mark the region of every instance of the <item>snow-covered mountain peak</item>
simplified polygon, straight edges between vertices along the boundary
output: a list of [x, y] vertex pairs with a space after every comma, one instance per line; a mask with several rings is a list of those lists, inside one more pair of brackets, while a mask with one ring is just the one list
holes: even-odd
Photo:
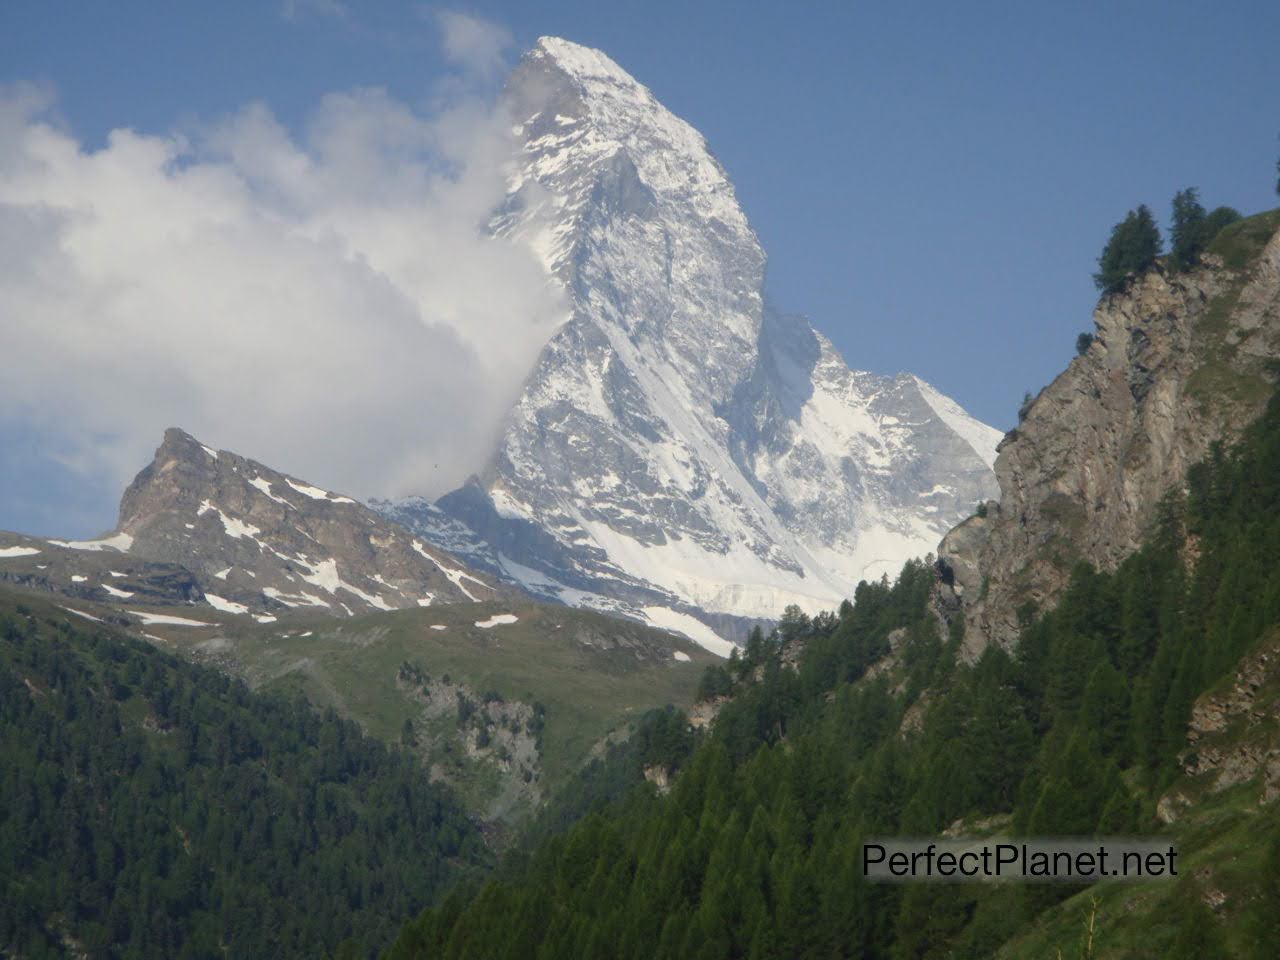
[[659, 103], [653, 94], [603, 53], [558, 38], [544, 37], [522, 60], [507, 83], [507, 103], [514, 119], [521, 150], [510, 185], [511, 199], [494, 224], [497, 232], [527, 236], [551, 271], [572, 286], [571, 250], [565, 241], [591, 208], [617, 213], [642, 213], [656, 206], [678, 210], [679, 218], [710, 222], [732, 242], [750, 249], [762, 272], [764, 258], [723, 168], [710, 152], [702, 135]]
[[548, 35], [540, 37], [534, 47], [525, 57], [530, 60], [545, 59], [586, 87], [593, 85], [606, 86], [632, 90], [637, 97], [647, 97], [652, 100], [646, 88], [603, 52], [562, 38]]
[[[948, 529], [996, 489], [989, 463], [999, 434], [970, 419], [958, 406], [909, 374], [891, 378], [851, 370], [833, 346], [803, 319], [766, 310], [763, 293], [765, 256], [724, 171], [700, 134], [603, 53], [548, 36], [523, 58], [505, 88], [517, 138], [507, 199], [491, 220], [492, 232], [530, 246], [564, 288], [572, 310], [531, 371], [485, 475], [431, 507], [407, 502], [394, 511], [396, 519], [482, 563], [486, 552], [511, 578], [542, 595], [630, 612], [696, 635], [695, 615], [722, 629], [726, 617], [772, 618], [791, 602], [811, 611], [838, 605], [860, 578], [895, 571], [907, 557], [929, 552]], [[441, 510], [475, 536], [442, 523]]]
[[[520, 63], [507, 86], [509, 91], [517, 92], [519, 105], [531, 111], [517, 116], [521, 124], [540, 119], [564, 133], [575, 124], [587, 123], [602, 137], [637, 154], [637, 160], [655, 169], [672, 161], [671, 152], [698, 164], [705, 179], [694, 186], [711, 186], [733, 192], [724, 170], [711, 155], [704, 138], [695, 128], [666, 109], [648, 89], [602, 52], [555, 37], [543, 37]], [[653, 155], [649, 148], [657, 141], [665, 142], [667, 155]], [[558, 110], [546, 116], [548, 108], [573, 105], [579, 108], [571, 113]], [[652, 183], [654, 189], [677, 184]]]

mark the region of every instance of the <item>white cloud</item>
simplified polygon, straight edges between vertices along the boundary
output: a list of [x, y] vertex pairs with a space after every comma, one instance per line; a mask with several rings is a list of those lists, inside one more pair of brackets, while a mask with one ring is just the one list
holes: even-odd
[[504, 195], [511, 122], [498, 109], [467, 103], [426, 117], [378, 90], [357, 90], [324, 98], [300, 136], [293, 136], [259, 103], [196, 133], [155, 135], [116, 129], [101, 149], [89, 150], [49, 118], [50, 101], [24, 87], [0, 92], [0, 338], [5, 358], [0, 397], [6, 420], [46, 435], [89, 480], [121, 486], [148, 460], [165, 427], [178, 424], [206, 441], [256, 458], [330, 488], [362, 496], [443, 492], [481, 467], [523, 378], [566, 309], [562, 294], [528, 250], [487, 236], [483, 224]]
[[464, 13], [447, 10], [434, 10], [434, 17], [441, 32], [445, 54], [452, 62], [482, 77], [491, 77], [506, 67], [504, 56], [513, 39], [509, 30], [500, 24]]

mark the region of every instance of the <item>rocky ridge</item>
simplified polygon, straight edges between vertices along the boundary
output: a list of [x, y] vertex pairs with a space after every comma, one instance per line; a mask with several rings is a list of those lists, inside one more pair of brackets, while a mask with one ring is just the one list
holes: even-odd
[[169, 429], [151, 464], [141, 471], [123, 495], [117, 529], [99, 540], [72, 542], [5, 535], [0, 538], [0, 577], [16, 584], [119, 605], [205, 604], [224, 613], [250, 615], [262, 623], [297, 608], [343, 616], [369, 611], [499, 599], [521, 595], [516, 590], [470, 568], [349, 497], [334, 494], [230, 452], [214, 450], [178, 429]]
[[1054, 603], [1078, 560], [1109, 570], [1141, 544], [1167, 492], [1181, 490], [1188, 467], [1204, 457], [1214, 442], [1230, 443], [1263, 410], [1277, 377], [1275, 364], [1280, 348], [1280, 211], [1251, 218], [1223, 231], [1200, 267], [1188, 273], [1172, 273], [1160, 265], [1131, 280], [1123, 291], [1103, 297], [1094, 314], [1095, 334], [1087, 349], [1033, 400], [1017, 427], [1002, 440], [994, 467], [1001, 495], [948, 533], [938, 549], [942, 579], [939, 599], [945, 612], [963, 609], [966, 625], [965, 650], [973, 658], [990, 642], [1011, 645], [1017, 638], [1020, 609], [1045, 609]]

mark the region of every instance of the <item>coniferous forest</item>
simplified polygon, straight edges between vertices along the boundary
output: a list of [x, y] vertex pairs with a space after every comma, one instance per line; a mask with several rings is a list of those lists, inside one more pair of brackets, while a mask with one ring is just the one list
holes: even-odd
[[331, 711], [319, 714], [303, 701], [254, 695], [241, 682], [68, 617], [46, 604], [37, 610], [9, 603], [0, 614], [0, 835], [0, 954], [33, 958], [68, 955], [128, 958], [322, 956], [341, 950], [361, 957], [389, 941], [397, 926], [468, 865], [485, 862], [477, 831], [448, 793], [430, 783], [418, 760], [374, 741]]
[[[1236, 450], [1216, 449], [1190, 472], [1186, 497], [1167, 499], [1148, 544], [1109, 574], [1078, 566], [1062, 602], [1045, 616], [1027, 608], [1021, 641], [1012, 654], [992, 646], [969, 666], [957, 662], [961, 621], [943, 636], [927, 604], [935, 571], [922, 562], [908, 563], [894, 583], [864, 583], [837, 615], [807, 619], [793, 611], [772, 638], [754, 637], [745, 656], [710, 670], [703, 691], [733, 690], [710, 734], [686, 757], [668, 795], [642, 782], [502, 867], [496, 877], [476, 888], [461, 888], [404, 929], [390, 954], [393, 958], [768, 957], [987, 957], [1038, 915], [1077, 890], [1071, 886], [871, 885], [861, 877], [860, 843], [872, 835], [936, 835], [957, 820], [994, 822], [1017, 835], [1140, 834], [1159, 830], [1155, 801], [1176, 778], [1194, 698], [1226, 676], [1241, 656], [1275, 633], [1280, 603], [1280, 401], [1274, 401]], [[1263, 856], [1239, 900], [1248, 906], [1225, 929], [1208, 919], [1191, 875], [1143, 934], [1152, 956], [1274, 956], [1280, 900], [1280, 817], [1264, 810], [1249, 832]], [[891, 635], [901, 645], [897, 678], [867, 674], [890, 649]], [[778, 649], [804, 640], [797, 670], [782, 665]]]

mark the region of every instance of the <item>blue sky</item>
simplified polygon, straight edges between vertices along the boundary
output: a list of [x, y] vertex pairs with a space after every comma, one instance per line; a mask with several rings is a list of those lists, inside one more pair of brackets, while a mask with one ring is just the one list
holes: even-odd
[[[478, 2], [459, 7], [301, 0], [290, 3], [7, 3], [0, 12], [0, 83], [33, 82], [53, 91], [62, 123], [87, 152], [100, 148], [113, 128], [157, 135], [210, 123], [260, 101], [291, 134], [300, 132], [324, 95], [372, 86], [427, 112], [450, 96], [483, 97], [500, 83], [500, 71], [460, 70], [442, 52], [438, 14], [443, 8], [492, 22], [512, 40], [502, 53], [510, 62], [541, 33], [557, 34], [605, 51], [702, 132], [728, 171], [769, 256], [769, 293], [777, 306], [807, 314], [858, 369], [917, 372], [996, 427], [1011, 426], [1023, 392], [1038, 389], [1064, 366], [1096, 300], [1090, 276], [1110, 225], [1141, 201], [1166, 218], [1170, 196], [1183, 186], [1198, 186], [1207, 205], [1229, 204], [1247, 213], [1274, 206], [1275, 163], [1280, 146], [1280, 3], [844, 3]], [[78, 534], [110, 526], [117, 490], [77, 488], [64, 469], [31, 466], [39, 432], [11, 421], [0, 426], [0, 480], [11, 492], [0, 505], [0, 528]]]

